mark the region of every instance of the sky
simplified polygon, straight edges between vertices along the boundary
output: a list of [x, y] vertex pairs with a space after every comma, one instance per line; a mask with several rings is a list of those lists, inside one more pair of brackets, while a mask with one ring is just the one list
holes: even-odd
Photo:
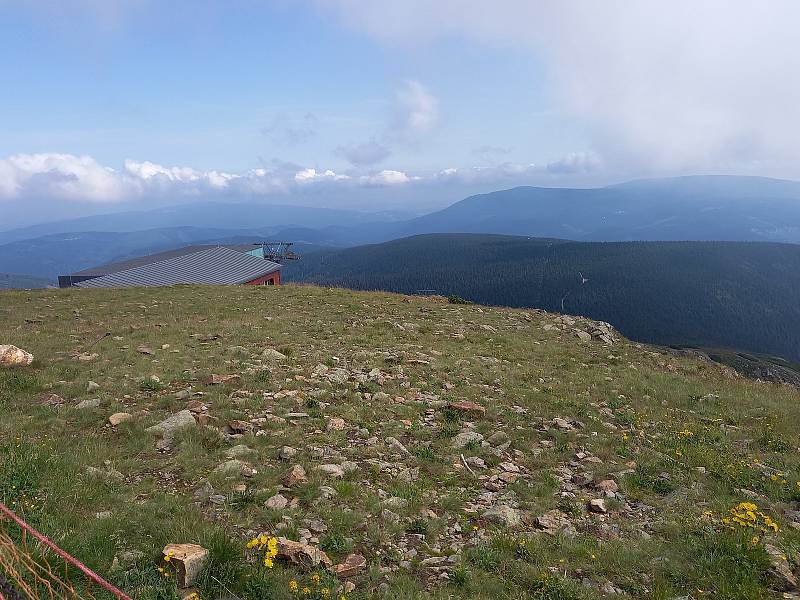
[[606, 0], [402, 0], [171, 0], [0, 0], [0, 230], [23, 221], [200, 200], [241, 200], [419, 212], [452, 202], [469, 193], [522, 185], [591, 186], [644, 177], [724, 173], [800, 179], [800, 45], [795, 32], [800, 5], [791, 0], [674, 0], [670, 2]]

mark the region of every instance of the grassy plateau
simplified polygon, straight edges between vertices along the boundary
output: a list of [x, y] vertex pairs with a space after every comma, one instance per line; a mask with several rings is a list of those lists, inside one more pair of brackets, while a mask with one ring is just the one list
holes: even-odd
[[[35, 354], [32, 366], [0, 370], [0, 500], [61, 546], [136, 599], [180, 598], [160, 553], [167, 543], [197, 543], [211, 551], [195, 585], [200, 598], [282, 599], [303, 598], [504, 599], [683, 598], [748, 599], [794, 597], [800, 547], [800, 398], [797, 388], [747, 380], [713, 362], [669, 355], [627, 340], [594, 321], [539, 311], [452, 304], [440, 299], [290, 285], [275, 287], [187, 287], [114, 290], [0, 291], [0, 343], [14, 344]], [[352, 577], [338, 579], [325, 569], [302, 569], [277, 560], [271, 568], [247, 542], [264, 533], [318, 546], [337, 564], [350, 554], [362, 554], [368, 564]], [[165, 438], [146, 429], [188, 408], [195, 421]], [[285, 475], [299, 464], [306, 475], [290, 482]]]

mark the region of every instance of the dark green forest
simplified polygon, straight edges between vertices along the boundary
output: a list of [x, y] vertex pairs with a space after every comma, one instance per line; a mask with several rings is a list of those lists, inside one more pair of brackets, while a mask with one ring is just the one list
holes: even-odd
[[455, 295], [482, 304], [537, 308], [586, 316], [610, 322], [631, 339], [657, 344], [732, 348], [781, 356], [791, 360], [800, 360], [800, 245], [750, 242], [579, 242], [493, 235], [435, 234], [410, 237], [385, 243], [306, 255], [299, 262], [284, 266], [285, 280], [369, 290]]

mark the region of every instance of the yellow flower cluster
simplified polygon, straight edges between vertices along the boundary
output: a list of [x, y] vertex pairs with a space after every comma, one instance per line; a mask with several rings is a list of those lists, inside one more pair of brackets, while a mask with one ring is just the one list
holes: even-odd
[[[315, 573], [311, 575], [309, 585], [305, 585], [301, 588], [300, 584], [297, 580], [293, 579], [289, 581], [288, 586], [289, 591], [293, 594], [298, 595], [309, 600], [331, 600], [333, 596], [330, 588], [322, 584], [320, 575]], [[337, 600], [347, 600], [344, 595], [340, 595]]]
[[678, 432], [677, 433], [678, 437], [688, 438], [694, 436], [694, 434], [691, 430], [685, 429]]
[[773, 532], [777, 533], [780, 529], [777, 523], [767, 514], [759, 510], [757, 505], [751, 502], [742, 502], [729, 509], [728, 516], [722, 518], [721, 523], [725, 525], [734, 532], [738, 528], [747, 528], [760, 531], [763, 533]]
[[277, 538], [267, 536], [263, 534], [250, 540], [247, 545], [247, 549], [254, 549], [264, 552], [263, 562], [265, 567], [270, 568], [274, 567], [274, 560], [277, 556], [278, 552], [278, 542]]
[[[166, 567], [170, 564], [172, 559], [174, 556], [174, 552], [170, 552], [163, 556], [163, 560]], [[167, 568], [160, 566], [156, 568], [162, 576], [166, 578], [170, 577], [170, 573]]]

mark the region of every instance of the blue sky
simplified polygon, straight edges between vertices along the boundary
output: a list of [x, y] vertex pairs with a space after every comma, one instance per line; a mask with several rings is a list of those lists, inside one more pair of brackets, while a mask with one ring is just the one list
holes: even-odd
[[[206, 169], [242, 170], [275, 158], [305, 165], [342, 168], [348, 163], [335, 149], [381, 136], [392, 118], [395, 95], [407, 80], [417, 81], [437, 99], [440, 109], [435, 132], [393, 148], [393, 168], [425, 170], [487, 161], [487, 147], [502, 149], [502, 160], [550, 160], [586, 142], [567, 130], [563, 122], [554, 123], [535, 57], [508, 48], [486, 48], [462, 39], [435, 40], [416, 50], [386, 47], [331, 20], [329, 16], [308, 5], [233, 3], [232, 11], [207, 6], [194, 13], [184, 6], [152, 19], [148, 11], [134, 9], [106, 24], [84, 11], [46, 19], [40, 10], [7, 10], [2, 12], [0, 50], [4, 56], [18, 56], [0, 72], [0, 88], [15, 91], [0, 97], [0, 154], [51, 152], [90, 154], [104, 164], [119, 164], [127, 158]], [[299, 142], [262, 133], [279, 120], [300, 127], [308, 114], [313, 116], [314, 134]]]
[[471, 0], [230, 0], [225, 2], [173, 0], [0, 0], [0, 206], [21, 214], [23, 201], [33, 198], [77, 214], [88, 208], [153, 204], [223, 197], [417, 211], [450, 202], [470, 192], [521, 185], [595, 185], [633, 178], [698, 173], [735, 173], [800, 178], [800, 122], [796, 113], [800, 97], [800, 49], [794, 29], [800, 8], [789, 0], [761, 4], [743, 0], [693, 2], [505, 0], [488, 3]]

